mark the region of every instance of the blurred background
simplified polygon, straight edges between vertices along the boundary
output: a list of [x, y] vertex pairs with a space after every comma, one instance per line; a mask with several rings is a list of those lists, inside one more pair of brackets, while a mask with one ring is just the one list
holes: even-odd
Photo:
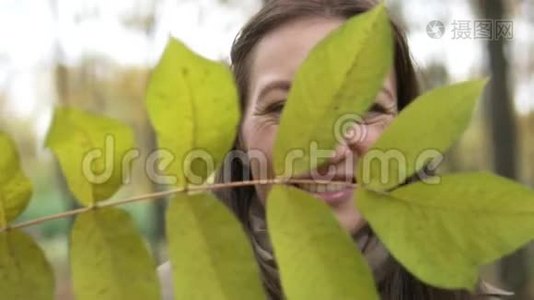
[[[215, 60], [227, 61], [232, 40], [244, 22], [262, 6], [262, 0], [0, 0], [0, 129], [14, 137], [21, 153], [24, 169], [34, 183], [34, 195], [30, 206], [19, 222], [71, 209], [76, 207], [55, 160], [43, 144], [55, 106], [72, 106], [123, 120], [134, 128], [139, 148], [146, 154], [157, 146], [144, 107], [145, 89], [150, 72], [161, 54], [169, 35], [179, 38], [198, 53]], [[471, 125], [461, 140], [448, 155], [443, 171], [489, 170], [514, 179], [534, 188], [534, 32], [534, 0], [430, 0], [386, 0], [392, 14], [405, 28], [423, 90], [450, 83], [492, 74], [492, 81]], [[48, 222], [27, 229], [37, 239], [55, 268], [57, 284], [57, 299], [71, 299], [68, 260], [68, 233], [72, 220], [67, 218]], [[534, 299], [534, 248], [529, 246], [484, 269], [485, 279], [516, 292], [515, 299]], [[135, 203], [124, 207], [131, 213], [159, 262], [166, 259], [163, 222], [164, 201]], [[121, 198], [156, 191], [160, 188], [151, 184], [143, 173], [143, 165], [136, 164], [132, 183], [124, 187], [114, 198]]]

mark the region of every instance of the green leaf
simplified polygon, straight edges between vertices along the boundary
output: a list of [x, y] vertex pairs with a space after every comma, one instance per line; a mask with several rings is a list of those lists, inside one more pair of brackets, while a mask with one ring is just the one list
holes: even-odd
[[433, 185], [420, 182], [396, 189], [390, 195], [359, 189], [356, 198], [357, 206], [379, 237], [395, 258], [399, 261], [412, 273], [422, 280], [432, 285], [449, 289], [464, 288], [473, 289], [476, 282], [479, 266], [493, 261], [517, 249], [534, 238], [534, 192], [510, 180], [483, 172], [441, 176], [441, 183]]
[[[297, 71], [281, 118], [273, 153], [276, 174], [280, 176], [285, 172], [302, 173], [314, 168], [327, 160], [327, 156], [314, 158], [313, 143], [320, 150], [333, 150], [337, 144], [341, 142], [342, 126], [347, 124], [339, 124], [349, 115], [353, 121], [362, 121], [357, 116], [362, 115], [374, 101], [392, 65], [393, 55], [392, 33], [386, 11], [383, 5], [379, 5], [370, 11], [351, 18], [317, 45]], [[294, 160], [292, 170], [286, 170], [285, 160], [298, 154], [302, 150], [302, 156]], [[283, 176], [290, 177], [291, 173]]]
[[458, 139], [468, 125], [477, 101], [487, 80], [475, 80], [438, 88], [431, 91], [417, 98], [397, 116], [393, 122], [383, 133], [378, 140], [358, 163], [358, 180], [372, 190], [387, 190], [398, 185], [417, 172], [428, 162], [429, 155], [434, 157], [438, 153], [442, 154]]
[[[160, 61], [154, 70], [148, 88], [146, 103], [150, 118], [157, 134], [159, 147], [169, 151], [172, 155], [173, 160], [165, 170], [168, 175], [175, 176], [177, 186], [184, 186], [188, 183], [201, 184], [221, 163], [226, 153], [232, 146], [237, 130], [239, 118], [237, 90], [234, 83], [232, 74], [226, 65], [208, 60], [197, 55], [180, 42], [171, 37]], [[199, 156], [208, 158], [208, 164], [201, 159], [195, 159], [190, 165], [185, 161], [190, 152], [193, 158]]]
[[109, 300], [122, 299], [135, 300], [160, 299], [160, 289], [155, 270], [155, 264], [133, 223], [130, 217], [126, 212], [113, 208], [101, 208], [81, 214], [76, 220], [72, 229], [70, 251], [73, 286], [76, 299], [81, 300]]
[[43, 253], [31, 237], [21, 231], [15, 230], [10, 230], [5, 232], [0, 232], [0, 294], [2, 299], [17, 300], [52, 300], [54, 297], [54, 278], [52, 270]]
[[59, 161], [63, 173], [71, 191], [80, 203], [87, 206], [109, 198], [122, 186], [124, 173], [128, 171], [124, 159], [129, 150], [134, 148], [134, 139], [132, 130], [126, 125], [121, 122], [105, 117], [95, 115], [71, 108], [57, 108], [55, 112], [53, 122], [46, 138], [46, 146], [52, 150]]
[[207, 193], [190, 195], [178, 194], [172, 201], [167, 211], [166, 220], [166, 227], [169, 250], [169, 255], [172, 266], [175, 299], [206, 300], [215, 299], [242, 300], [255, 299], [265, 299], [260, 279], [260, 274], [249, 242], [243, 230], [242, 226], [226, 207], [217, 198]]
[[0, 228], [5, 227], [8, 223], [12, 221], [22, 213], [30, 201], [32, 194], [32, 186], [30, 182], [23, 172], [20, 165], [20, 159], [14, 143], [8, 135], [0, 131]]
[[273, 186], [267, 201], [267, 221], [276, 259], [279, 267], [283, 288], [288, 299], [379, 299], [370, 269], [357, 247], [348, 234], [341, 227], [326, 204], [307, 193], [293, 187]]

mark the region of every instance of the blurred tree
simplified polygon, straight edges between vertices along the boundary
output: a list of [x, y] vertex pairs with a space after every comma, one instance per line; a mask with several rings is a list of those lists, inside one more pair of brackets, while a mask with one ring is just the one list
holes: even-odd
[[[443, 85], [447, 84], [450, 80], [447, 68], [442, 61], [435, 60], [428, 64], [425, 68], [421, 70], [419, 80], [421, 84], [421, 93], [425, 92]], [[440, 167], [439, 171], [450, 172], [454, 172], [461, 169], [460, 156], [458, 155], [460, 144], [455, 144], [447, 153], [444, 163]], [[401, 10], [402, 4], [399, 2], [394, 2], [397, 6], [397, 10]]]
[[[108, 115], [122, 120], [130, 124], [135, 131], [140, 152], [145, 156], [155, 149], [156, 145], [153, 133], [144, 109], [144, 98], [145, 88], [148, 76], [148, 68], [126, 67], [115, 63], [105, 56], [86, 53], [82, 54], [82, 59], [74, 66], [63, 64], [64, 59], [60, 43], [56, 40], [55, 63], [55, 77], [57, 96], [57, 104], [63, 106], [72, 106], [96, 113]], [[124, 13], [119, 16], [119, 20], [126, 29], [134, 32], [149, 40], [153, 39], [155, 18], [155, 11], [159, 1], [135, 1]], [[142, 229], [147, 233], [150, 240], [156, 250], [159, 242], [164, 237], [164, 201], [156, 201], [149, 205], [153, 208], [153, 216], [146, 219], [155, 223], [153, 224], [142, 223]], [[134, 162], [132, 183], [126, 187], [126, 192], [119, 195], [140, 194], [158, 191], [158, 186], [149, 182], [146, 176], [138, 176], [144, 173], [144, 164]], [[73, 16], [74, 20], [79, 23], [101, 18], [102, 7], [96, 4], [80, 6]], [[50, 5], [57, 21], [59, 12], [57, 0], [50, 0]], [[61, 184], [62, 194], [69, 195], [65, 185]], [[70, 208], [76, 204], [69, 204]]]
[[[5, 106], [7, 102], [6, 99], [6, 97], [3, 90], [0, 89], [0, 112], [5, 112]], [[5, 116], [2, 114], [0, 114], [0, 128], [4, 128], [5, 126]]]
[[449, 74], [447, 68], [442, 61], [433, 61], [426, 66], [422, 71], [421, 80], [421, 86], [422, 92], [431, 90], [432, 89], [446, 84], [450, 81]]
[[[67, 68], [61, 63], [63, 55], [58, 39], [56, 38], [54, 42], [53, 64], [54, 62], [53, 72], [56, 94], [56, 102], [61, 106], [68, 106], [69, 104], [68, 77]], [[62, 199], [64, 201], [66, 209], [77, 209], [79, 206], [70, 192], [67, 185], [66, 180], [63, 175], [58, 162], [54, 160], [54, 164], [51, 171], [55, 174]], [[55, 20], [57, 21], [59, 16], [59, 10], [57, 0], [50, 0], [50, 6]], [[69, 231], [74, 219], [73, 217], [68, 217]]]
[[534, 168], [530, 167], [534, 165], [534, 138], [531, 133], [534, 132], [534, 112], [530, 112], [529, 114], [521, 115], [519, 118], [519, 130], [521, 138], [521, 142], [522, 146], [521, 148], [523, 165], [528, 166], [521, 171], [523, 171], [522, 176], [528, 184], [532, 187], [534, 187]]
[[[155, 0], [144, 4], [137, 1], [133, 11], [122, 19], [123, 25], [128, 28], [139, 31], [149, 40], [153, 40], [154, 28], [156, 20], [155, 15], [158, 2], [159, 1]], [[152, 205], [154, 223], [152, 227], [151, 242], [154, 249], [159, 250], [155, 252], [158, 260], [161, 261], [159, 243], [164, 239], [165, 233], [165, 224], [164, 220], [166, 203], [161, 199], [157, 199]], [[151, 153], [157, 149], [156, 136], [148, 119], [146, 114], [141, 114], [142, 118], [139, 123], [139, 129], [142, 139], [142, 148], [146, 150], [146, 153]], [[140, 97], [139, 103], [144, 112], [144, 98], [145, 88], [147, 84], [147, 75], [142, 86], [142, 90], [135, 96]], [[151, 192], [158, 192], [162, 190], [161, 186], [151, 181]]]
[[[517, 180], [517, 162], [516, 121], [514, 117], [513, 105], [509, 86], [508, 61], [510, 55], [506, 57], [505, 50], [508, 41], [502, 37], [487, 41], [488, 62], [491, 76], [486, 104], [487, 114], [487, 121], [492, 139], [494, 168], [496, 173], [502, 176]], [[502, 259], [500, 274], [502, 282], [510, 289], [516, 293], [515, 299], [526, 299], [526, 285], [528, 274], [526, 249], [521, 249]], [[478, 0], [482, 18], [490, 20], [501, 20], [506, 18], [505, 8], [505, 1], [501, 0]]]

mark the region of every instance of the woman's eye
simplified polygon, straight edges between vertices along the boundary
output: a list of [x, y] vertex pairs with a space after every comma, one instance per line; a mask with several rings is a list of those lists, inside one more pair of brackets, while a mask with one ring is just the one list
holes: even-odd
[[382, 108], [381, 107], [377, 105], [373, 105], [370, 110], [366, 113], [364, 118], [366, 122], [370, 122], [374, 121], [378, 118], [384, 113]]
[[274, 103], [267, 108], [267, 112], [272, 113], [276, 113], [278, 114], [282, 112], [285, 104], [285, 101], [281, 101]]
[[372, 123], [380, 121], [383, 117], [392, 113], [388, 109], [381, 105], [375, 103], [369, 110], [366, 114], [364, 118], [365, 122], [368, 123]]

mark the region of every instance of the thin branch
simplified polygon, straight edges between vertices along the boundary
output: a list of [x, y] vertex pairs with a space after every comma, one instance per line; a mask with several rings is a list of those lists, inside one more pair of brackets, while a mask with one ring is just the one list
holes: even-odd
[[264, 179], [260, 180], [254, 180], [224, 183], [209, 184], [207, 185], [190, 186], [181, 188], [176, 188], [165, 191], [145, 194], [115, 201], [104, 201], [92, 206], [84, 207], [68, 211], [42, 217], [13, 225], [9, 225], [0, 229], [0, 233], [14, 229], [19, 229], [39, 224], [53, 220], [81, 214], [91, 210], [108, 207], [112, 207], [147, 200], [154, 200], [161, 199], [161, 197], [172, 195], [179, 193], [184, 193], [196, 191], [203, 191], [227, 188], [241, 187], [255, 185], [282, 184], [297, 184], [304, 183], [327, 184], [332, 184], [343, 185], [355, 188], [358, 184], [339, 181], [318, 180], [308, 179], [290, 179], [286, 180], [282, 179]]

